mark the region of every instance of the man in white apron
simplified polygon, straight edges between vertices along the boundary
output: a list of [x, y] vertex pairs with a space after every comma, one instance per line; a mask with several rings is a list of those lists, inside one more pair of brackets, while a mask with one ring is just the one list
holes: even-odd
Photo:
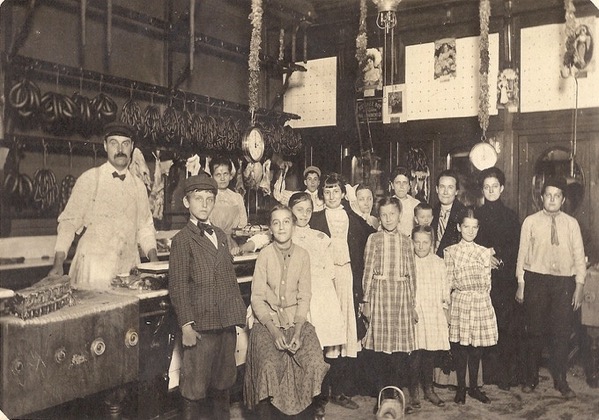
[[104, 130], [104, 147], [107, 153], [107, 162], [100, 166], [88, 170], [81, 175], [75, 185], [67, 205], [58, 218], [58, 234], [56, 243], [54, 264], [49, 275], [62, 275], [64, 261], [76, 233], [84, 232], [78, 244], [76, 253], [70, 267], [69, 275], [75, 288], [84, 289], [106, 289], [117, 274], [127, 273], [140, 262], [138, 244], [151, 261], [158, 261], [156, 248], [155, 231], [146, 189], [142, 181], [127, 170], [132, 156], [134, 131], [129, 125], [119, 122], [107, 124]]

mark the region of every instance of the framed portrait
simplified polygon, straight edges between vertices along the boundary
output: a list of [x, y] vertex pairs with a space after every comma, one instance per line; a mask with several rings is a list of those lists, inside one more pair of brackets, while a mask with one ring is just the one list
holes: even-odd
[[456, 38], [445, 38], [435, 41], [434, 56], [434, 79], [448, 80], [456, 77], [456, 61], [457, 57], [456, 42]]
[[407, 121], [407, 115], [406, 108], [407, 104], [406, 99], [406, 93], [405, 84], [399, 84], [397, 85], [384, 86], [383, 91], [383, 123], [386, 124], [403, 122]]

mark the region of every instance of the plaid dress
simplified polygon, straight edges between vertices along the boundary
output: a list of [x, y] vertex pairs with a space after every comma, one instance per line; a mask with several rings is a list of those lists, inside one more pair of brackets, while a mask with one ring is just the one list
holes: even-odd
[[458, 244], [447, 247], [444, 251], [444, 259], [447, 269], [449, 284], [452, 291], [451, 302], [449, 341], [464, 345], [471, 345], [475, 347], [484, 347], [496, 345], [498, 337], [498, 332], [495, 314], [490, 297], [491, 283], [491, 250], [474, 243], [461, 240]]
[[415, 350], [415, 331], [413, 319], [413, 314], [415, 291], [415, 266], [411, 240], [396, 230], [392, 232], [382, 231], [370, 235], [367, 242], [365, 252], [365, 266], [363, 280], [364, 300], [370, 303], [371, 313], [370, 325], [365, 338], [364, 347], [375, 351], [388, 353], [399, 352], [410, 352]]

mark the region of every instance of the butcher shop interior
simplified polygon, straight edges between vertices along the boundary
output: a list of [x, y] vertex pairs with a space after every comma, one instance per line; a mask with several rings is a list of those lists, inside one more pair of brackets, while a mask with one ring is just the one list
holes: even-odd
[[599, 412], [599, 52], [599, 0], [5, 0], [0, 5], [0, 419], [329, 419], [596, 419]]

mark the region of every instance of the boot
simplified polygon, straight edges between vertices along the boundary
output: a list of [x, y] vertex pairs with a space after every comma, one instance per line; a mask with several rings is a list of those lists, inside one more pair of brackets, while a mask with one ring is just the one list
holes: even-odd
[[200, 412], [199, 401], [195, 400], [190, 400], [182, 397], [182, 403], [183, 401], [182, 407], [181, 420], [195, 420], [199, 418]]
[[576, 396], [575, 392], [570, 388], [566, 378], [566, 373], [560, 373], [554, 380], [554, 388], [560, 392], [564, 398], [569, 399], [575, 398]]
[[273, 420], [274, 418], [273, 408], [270, 402], [269, 398], [266, 399], [261, 401], [260, 401], [256, 408], [256, 410], [257, 418], [261, 420]]
[[458, 387], [456, 393], [454, 400], [455, 403], [458, 404], [463, 405], [465, 404], [466, 396], [466, 388], [464, 387]]
[[589, 387], [594, 388], [599, 388], [599, 347], [592, 347], [590, 350], [590, 354], [588, 360], [586, 372], [586, 381]]
[[491, 403], [490, 402], [490, 400], [486, 395], [479, 387], [473, 387], [468, 391], [468, 395], [473, 398], [485, 404]]
[[419, 386], [409, 387], [410, 404], [413, 408], [417, 409], [421, 409], [421, 405], [419, 393]]
[[230, 420], [230, 396], [228, 388], [227, 390], [214, 390], [212, 399], [213, 404], [212, 411], [214, 420]]
[[432, 386], [428, 386], [424, 388], [424, 399], [439, 407], [444, 407], [445, 404], [435, 392], [433, 387]]
[[313, 399], [314, 415], [315, 419], [321, 420], [320, 419], [325, 419], [326, 406], [328, 399], [322, 394], [319, 395], [314, 397]]

